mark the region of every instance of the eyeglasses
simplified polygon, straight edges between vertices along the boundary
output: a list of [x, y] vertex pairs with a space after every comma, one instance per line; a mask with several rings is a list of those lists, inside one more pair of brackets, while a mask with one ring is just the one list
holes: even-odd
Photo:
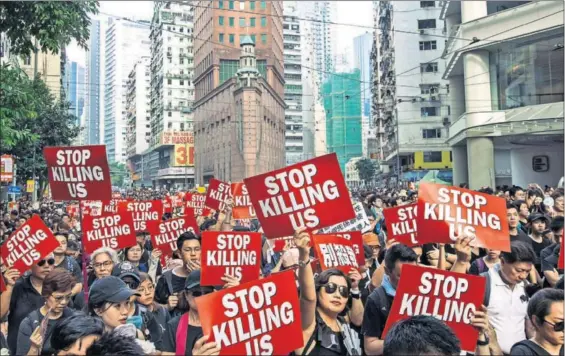
[[67, 294], [69, 295], [56, 296], [52, 295], [56, 303], [60, 303], [64, 301], [67, 302], [69, 302], [71, 300], [72, 296], [72, 294]]
[[111, 261], [106, 261], [102, 263], [97, 263], [93, 264], [93, 267], [96, 269], [98, 269], [102, 267], [109, 267], [113, 265], [113, 262]]
[[212, 293], [214, 291], [208, 290], [203, 290], [205, 291], [199, 290], [189, 292], [191, 293], [193, 297], [198, 297]]
[[37, 264], [37, 266], [42, 267], [47, 263], [49, 265], [54, 265], [55, 263], [55, 259], [53, 258], [46, 259], [44, 259], [40, 260]]
[[323, 287], [328, 294], [333, 294], [338, 290], [339, 290], [339, 294], [344, 298], [348, 298], [349, 294], [349, 290], [348, 287], [344, 286], [339, 286], [332, 282], [326, 283]]
[[561, 321], [554, 324], [546, 320], [544, 320], [544, 322], [552, 326], [555, 332], [563, 332], [564, 330], [564, 321]]
[[145, 294], [150, 293], [154, 291], [154, 287], [155, 286], [151, 285], [146, 288], [137, 289], [139, 290], [137, 291], [141, 294]]

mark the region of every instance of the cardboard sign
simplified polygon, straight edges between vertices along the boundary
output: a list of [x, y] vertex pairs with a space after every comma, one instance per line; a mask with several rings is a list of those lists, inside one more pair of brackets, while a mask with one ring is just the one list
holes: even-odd
[[365, 264], [365, 260], [363, 246], [363, 234], [359, 231], [353, 231], [349, 232], [346, 232], [330, 234], [332, 235], [339, 236], [351, 242], [351, 245], [355, 254], [358, 266], [362, 266]]
[[196, 216], [205, 216], [204, 212], [206, 196], [202, 194], [191, 193], [187, 193], [185, 196], [186, 203], [185, 204], [185, 215], [186, 213], [186, 209], [192, 209], [193, 211], [193, 215]]
[[132, 212], [122, 211], [119, 213], [105, 213], [100, 216], [91, 216], [93, 215], [84, 216], [82, 222], [84, 250], [88, 253], [92, 253], [97, 249], [103, 247], [108, 247], [117, 250], [136, 245], [136, 237]]
[[465, 351], [474, 352], [478, 338], [478, 330], [471, 325], [472, 313], [480, 309], [484, 298], [485, 288], [485, 278], [478, 276], [457, 273], [413, 265], [405, 264], [402, 268], [402, 273], [393, 303], [382, 336], [383, 340], [391, 326], [398, 321], [417, 315], [428, 315], [433, 316], [446, 323], [454, 332], [461, 341], [461, 348]]
[[203, 232], [202, 236], [201, 259], [201, 284], [208, 286], [217, 286], [225, 284], [221, 279], [226, 273], [239, 278], [241, 284], [259, 279], [260, 275], [260, 263], [262, 243], [261, 233], [239, 232]]
[[383, 214], [385, 218], [385, 222], [387, 227], [387, 236], [389, 239], [393, 239], [400, 243], [410, 246], [418, 245], [417, 234], [417, 223], [416, 219], [417, 213], [417, 204], [407, 205], [389, 208], [383, 210]]
[[360, 231], [363, 233], [369, 232], [371, 228], [370, 222], [367, 216], [363, 207], [362, 203], [357, 203], [353, 205], [355, 214], [354, 218], [346, 221], [340, 222], [332, 226], [325, 228], [319, 230], [318, 232], [324, 234], [334, 234], [340, 232], [356, 231]]
[[183, 217], [167, 220], [160, 223], [156, 234], [151, 234], [152, 245], [154, 249], [159, 249], [162, 251], [161, 262], [162, 266], [166, 266], [167, 260], [172, 257], [172, 253], [177, 250], [177, 241], [179, 236], [185, 232], [190, 231], [197, 235], [199, 232], [195, 219], [188, 217]]
[[211, 179], [209, 183], [208, 189], [205, 202], [205, 206], [206, 206], [217, 211], [223, 211], [225, 208], [225, 204], [231, 197], [231, 189], [230, 184], [220, 181], [216, 179]]
[[320, 263], [322, 270], [334, 268], [341, 269], [346, 275], [350, 272], [352, 268], [358, 269], [357, 255], [356, 255], [352, 245], [352, 241], [337, 235], [313, 235], [313, 239], [315, 251]]
[[8, 268], [15, 268], [23, 274], [39, 261], [46, 256], [53, 252], [60, 245], [52, 232], [44, 223], [38, 215], [34, 215], [29, 219], [7, 239], [1, 247], [1, 254], [2, 260]]
[[204, 335], [210, 335], [209, 342], [215, 341], [220, 348], [220, 355], [280, 355], [287, 354], [303, 345], [300, 308], [293, 270], [275, 274], [269, 277], [240, 285], [236, 287], [219, 291], [199, 297], [195, 299], [198, 309], [204, 311], [200, 316], [203, 331]]
[[232, 210], [232, 217], [235, 219], [252, 219], [256, 218], [256, 214], [248, 194], [247, 189], [244, 183], [231, 183], [231, 190], [234, 202], [234, 206]]
[[249, 178], [244, 180], [257, 215], [266, 236], [272, 238], [293, 235], [295, 231], [304, 226], [309, 231], [324, 228], [355, 217], [355, 213], [351, 204], [348, 191], [335, 153], [309, 160], [274, 171]]
[[154, 200], [150, 201], [129, 201], [121, 202], [119, 206], [120, 210], [124, 209], [127, 211], [132, 213], [134, 224], [135, 232], [147, 232], [151, 234], [155, 234], [159, 233], [159, 225], [161, 222], [163, 211], [163, 205], [161, 200]]
[[475, 235], [474, 246], [503, 251], [510, 251], [510, 242], [509, 227], [507, 222], [506, 199], [465, 189], [429, 183], [421, 183], [418, 193], [417, 217], [418, 235], [419, 244], [432, 243], [453, 243], [458, 237], [466, 233]]
[[50, 188], [53, 200], [86, 200], [91, 199], [104, 200], [108, 200], [112, 199], [112, 192], [110, 176], [106, 153], [105, 145], [88, 146], [44, 147], [44, 157], [47, 165]]

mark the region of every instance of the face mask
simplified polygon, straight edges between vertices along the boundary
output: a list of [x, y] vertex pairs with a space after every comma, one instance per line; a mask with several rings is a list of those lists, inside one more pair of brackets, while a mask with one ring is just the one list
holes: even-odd
[[138, 315], [134, 316], [132, 316], [127, 318], [126, 323], [134, 325], [137, 329], [141, 329], [142, 325], [142, 317]]

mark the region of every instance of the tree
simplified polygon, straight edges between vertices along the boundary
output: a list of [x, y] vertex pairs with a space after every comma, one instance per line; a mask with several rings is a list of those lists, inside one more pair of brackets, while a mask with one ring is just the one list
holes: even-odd
[[360, 179], [366, 183], [372, 180], [375, 174], [376, 170], [375, 166], [372, 160], [367, 158], [362, 158], [355, 163], [355, 166], [359, 174]]
[[4, 33], [9, 42], [11, 54], [28, 56], [37, 49], [33, 41], [38, 41], [38, 47], [44, 52], [59, 53], [60, 49], [68, 45], [73, 38], [79, 46], [86, 48], [89, 37], [90, 15], [98, 14], [98, 1], [47, 1], [43, 2], [13, 1], [0, 2], [0, 33]]
[[109, 164], [110, 174], [112, 185], [113, 186], [119, 187], [123, 187], [124, 183], [126, 180], [128, 173], [127, 169], [125, 164], [116, 162], [113, 162]]

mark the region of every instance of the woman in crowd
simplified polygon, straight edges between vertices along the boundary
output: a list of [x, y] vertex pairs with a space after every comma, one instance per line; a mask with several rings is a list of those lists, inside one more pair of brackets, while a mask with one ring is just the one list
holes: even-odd
[[498, 263], [500, 263], [500, 255], [501, 251], [489, 249], [488, 250], [487, 254], [483, 257], [476, 260], [472, 262], [469, 270], [469, 274], [478, 275], [482, 273], [486, 272], [492, 267]]
[[156, 276], [160, 275], [162, 271], [160, 264], [160, 257], [163, 253], [158, 249], [152, 250], [149, 258], [146, 263], [142, 261], [142, 257], [145, 253], [144, 246], [142, 242], [137, 242], [136, 245], [124, 249], [124, 261], [127, 261], [133, 264], [137, 268], [139, 272], [144, 272], [149, 274], [152, 279], [156, 279]]
[[[40, 308], [31, 312], [20, 324], [17, 340], [17, 348], [16, 355], [51, 355], [54, 351], [51, 346], [50, 341], [50, 336], [53, 331], [57, 321], [65, 319], [73, 314], [73, 310], [67, 306], [72, 297], [72, 290], [73, 286], [76, 282], [74, 276], [66, 270], [61, 268], [53, 269], [43, 280], [41, 295], [45, 298], [45, 304]], [[42, 327], [46, 324], [46, 328], [42, 331]], [[49, 318], [45, 323], [44, 318]]]
[[51, 335], [51, 347], [54, 351], [55, 355], [59, 356], [66, 355], [85, 355], [87, 349], [104, 334], [104, 325], [101, 319], [87, 316], [81, 313], [78, 313], [62, 320], [58, 321]]
[[165, 331], [167, 324], [170, 319], [170, 314], [166, 307], [157, 303], [154, 298], [155, 294], [155, 286], [150, 276], [146, 273], [140, 272], [140, 284], [136, 291], [140, 294], [137, 298], [137, 302], [141, 309], [143, 309], [147, 312], [152, 314], [155, 319], [160, 326], [163, 332]]

